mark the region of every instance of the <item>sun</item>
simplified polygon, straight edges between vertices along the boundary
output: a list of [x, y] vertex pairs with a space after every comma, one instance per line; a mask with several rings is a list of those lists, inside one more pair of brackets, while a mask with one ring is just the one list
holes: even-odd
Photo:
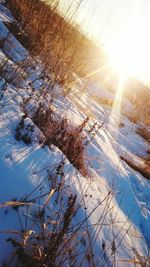
[[120, 37], [117, 41], [117, 39], [113, 42], [111, 43], [109, 47], [107, 47], [107, 53], [110, 67], [116, 71], [119, 75], [129, 76], [130, 75], [136, 75], [137, 71], [138, 59], [138, 51], [136, 45], [134, 50], [127, 42], [126, 39]]
[[108, 57], [109, 63], [112, 69], [113, 69], [120, 74], [126, 76], [132, 76], [143, 80], [150, 76], [150, 37], [147, 30], [148, 30], [149, 20], [146, 16], [144, 17], [136, 14], [130, 18], [124, 26], [114, 35], [112, 39], [108, 41], [104, 48]]
[[[146, 31], [147, 27], [147, 22], [146, 18], [143, 18], [137, 13], [132, 16], [128, 20], [124, 26], [119, 30], [107, 44], [105, 48], [107, 55], [108, 55], [109, 65], [118, 75], [118, 85], [116, 88], [115, 98], [111, 113], [110, 120], [111, 125], [111, 119], [113, 119], [115, 123], [116, 127], [119, 127], [120, 118], [122, 106], [123, 95], [125, 88], [125, 82], [128, 78], [128, 76], [131, 76], [142, 79], [149, 69], [149, 62], [147, 59], [150, 53], [149, 52], [150, 39]], [[116, 139], [117, 137], [117, 130], [116, 132]]]

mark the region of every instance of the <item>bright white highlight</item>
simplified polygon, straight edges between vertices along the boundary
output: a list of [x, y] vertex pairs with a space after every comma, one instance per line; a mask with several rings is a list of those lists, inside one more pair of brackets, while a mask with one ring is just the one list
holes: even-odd
[[142, 7], [141, 1], [137, 1], [137, 5], [133, 13], [130, 17], [127, 22], [113, 38], [106, 44], [105, 49], [108, 55], [110, 62], [111, 67], [118, 72], [126, 76], [130, 75], [144, 80], [148, 79], [150, 72], [149, 73], [150, 67], [150, 36], [148, 31], [150, 23], [150, 18], [148, 12], [148, 10], [143, 13], [142, 11], [141, 13]]

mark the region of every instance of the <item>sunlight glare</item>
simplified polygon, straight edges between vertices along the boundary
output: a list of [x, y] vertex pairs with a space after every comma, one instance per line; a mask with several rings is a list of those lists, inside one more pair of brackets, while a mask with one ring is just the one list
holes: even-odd
[[131, 76], [143, 79], [146, 79], [149, 74], [150, 63], [150, 54], [149, 50], [150, 44], [150, 37], [147, 31], [150, 19], [146, 14], [144, 18], [139, 12], [133, 13], [126, 23], [114, 37], [106, 44], [104, 48], [108, 56], [111, 68], [115, 70], [119, 74], [121, 73], [127, 76]]
[[117, 123], [118, 125], [120, 120], [120, 118], [119, 120], [120, 116], [121, 108], [123, 93], [124, 85], [125, 81], [125, 77], [124, 76], [120, 76], [119, 82], [118, 83], [118, 87], [117, 89], [115, 98], [111, 114], [111, 116], [115, 118], [115, 120]]
[[109, 127], [111, 132], [111, 128], [114, 129], [115, 129], [115, 135], [113, 137], [116, 141], [118, 136], [118, 132], [120, 121], [121, 110], [122, 104], [123, 91], [124, 89], [125, 79], [126, 79], [124, 75], [120, 75], [120, 77], [118, 81], [118, 86], [116, 92], [114, 103], [112, 108], [109, 120]]

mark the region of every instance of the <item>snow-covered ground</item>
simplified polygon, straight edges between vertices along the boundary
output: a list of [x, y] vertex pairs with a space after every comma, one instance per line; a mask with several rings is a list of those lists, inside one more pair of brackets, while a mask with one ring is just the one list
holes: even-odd
[[[86, 217], [89, 228], [93, 250], [93, 260], [96, 266], [135, 266], [133, 259], [148, 257], [150, 244], [150, 181], [146, 179], [129, 167], [119, 156], [125, 156], [135, 161], [139, 160], [138, 156], [143, 157], [147, 155], [148, 145], [136, 132], [137, 125], [133, 123], [124, 115], [120, 115], [121, 128], [116, 126], [114, 118], [110, 118], [111, 114], [111, 106], [101, 105], [94, 101], [93, 97], [114, 99], [114, 95], [105, 89], [91, 84], [86, 92], [81, 93], [79, 86], [73, 88], [68, 96], [64, 98], [61, 93], [61, 88], [56, 84], [54, 88], [52, 107], [56, 114], [68, 119], [70, 123], [77, 126], [81, 124], [87, 116], [90, 118], [84, 131], [85, 141], [85, 160], [88, 170], [88, 177], [83, 177], [71, 164], [63, 153], [55, 146], [43, 148], [40, 143], [45, 138], [40, 130], [35, 126], [30, 117], [41, 101], [45, 101], [45, 106], [51, 99], [51, 91], [45, 100], [40, 96], [40, 88], [48, 88], [46, 76], [43, 76], [44, 69], [41, 63], [37, 62], [9, 31], [6, 25], [13, 22], [13, 18], [8, 10], [1, 3], [0, 8], [0, 39], [2, 44], [0, 51], [0, 63], [2, 67], [0, 85], [0, 185], [0, 201], [1, 205], [0, 214], [0, 267], [5, 259], [9, 261], [13, 247], [5, 240], [14, 234], [9, 230], [19, 230], [24, 227], [26, 222], [25, 210], [22, 206], [21, 218], [17, 214], [16, 210], [6, 206], [5, 202], [16, 200], [30, 200], [39, 196], [42, 188], [42, 192], [47, 192], [51, 190], [48, 180], [48, 173], [52, 173], [61, 162], [65, 162], [64, 169], [65, 184], [63, 193], [66, 197], [72, 194], [77, 194], [77, 201], [81, 205], [73, 220], [74, 225], [81, 224]], [[30, 134], [32, 142], [28, 145], [21, 141], [17, 141], [15, 137], [16, 129], [25, 111], [25, 106], [28, 113], [25, 123], [26, 129], [33, 126], [33, 130]], [[75, 266], [94, 266], [81, 256]], [[52, 198], [49, 209], [53, 211], [58, 208]], [[131, 104], [124, 98], [124, 106], [131, 108]], [[28, 210], [29, 215], [31, 215], [36, 206]], [[115, 241], [115, 252], [113, 252], [112, 245]], [[44, 199], [39, 205], [43, 205]]]

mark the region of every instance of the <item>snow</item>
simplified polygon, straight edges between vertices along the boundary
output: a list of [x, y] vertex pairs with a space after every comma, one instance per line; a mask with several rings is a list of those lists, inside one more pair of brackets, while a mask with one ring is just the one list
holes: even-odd
[[[7, 9], [0, 5], [0, 39], [4, 41], [4, 45], [0, 51], [0, 60], [1, 64], [7, 59], [4, 79], [1, 77], [0, 86], [1, 90], [0, 103], [1, 110], [0, 117], [0, 177], [1, 181], [0, 192], [0, 204], [15, 199], [24, 199], [32, 193], [32, 198], [39, 195], [39, 186], [42, 182], [45, 192], [49, 191], [49, 185], [47, 177], [47, 171], [53, 172], [53, 166], [58, 166], [62, 160], [65, 162], [64, 170], [65, 178], [65, 186], [64, 195], [77, 194], [78, 202], [81, 206], [73, 220], [74, 225], [81, 222], [89, 215], [88, 223], [91, 235], [95, 261], [97, 266], [113, 266], [112, 252], [111, 247], [112, 241], [115, 240], [117, 248], [116, 255], [116, 266], [135, 266], [131, 263], [123, 262], [123, 260], [133, 259], [136, 254], [146, 256], [150, 245], [150, 233], [149, 229], [150, 221], [150, 182], [133, 170], [119, 158], [122, 154], [136, 161], [139, 156], [146, 156], [147, 145], [142, 138], [135, 133], [137, 125], [130, 122], [125, 115], [121, 115], [120, 120], [124, 126], [119, 128], [110, 120], [111, 108], [106, 105], [100, 105], [92, 97], [97, 97], [101, 99], [114, 99], [114, 95], [104, 88], [89, 84], [87, 92], [80, 93], [80, 88], [74, 88], [66, 99], [62, 95], [62, 90], [60, 86], [55, 85], [53, 96], [54, 100], [52, 106], [56, 114], [68, 119], [70, 123], [76, 126], [80, 125], [87, 116], [91, 117], [84, 131], [86, 151], [85, 154], [89, 177], [83, 177], [71, 164], [62, 152], [56, 146], [46, 147], [43, 148], [39, 141], [45, 138], [29, 117], [25, 118], [25, 126], [31, 125], [35, 128], [31, 134], [32, 144], [26, 145], [22, 140], [17, 141], [15, 137], [16, 128], [24, 113], [23, 106], [24, 101], [31, 97], [26, 107], [30, 116], [33, 111], [38, 105], [40, 88], [47, 85], [47, 79], [41, 78], [44, 68], [41, 63], [37, 63], [9, 31], [4, 23], [13, 21], [13, 17]], [[2, 249], [0, 251], [0, 264], [9, 257], [13, 249], [5, 240], [12, 235], [4, 232], [8, 230], [16, 230], [20, 229], [19, 220], [16, 220], [16, 211], [10, 208], [0, 208], [0, 234], [0, 244]], [[23, 75], [23, 81], [19, 82], [19, 87], [14, 83], [8, 81], [12, 73], [12, 69], [19, 65], [22, 61], [33, 63], [20, 67], [18, 75]], [[130, 103], [124, 99], [124, 105], [129, 113], [131, 107]], [[102, 245], [103, 239], [106, 244], [106, 250], [103, 252]], [[52, 200], [50, 208], [54, 209], [54, 204]], [[7, 80], [7, 85], [5, 89], [2, 88]], [[46, 99], [45, 105], [47, 105], [48, 99]], [[87, 266], [86, 260], [83, 266]], [[99, 225], [94, 227], [94, 223]], [[93, 125], [92, 131], [89, 131]], [[22, 219], [23, 224], [25, 219]], [[34, 191], [37, 186], [38, 189]], [[29, 84], [33, 81], [32, 85]]]

